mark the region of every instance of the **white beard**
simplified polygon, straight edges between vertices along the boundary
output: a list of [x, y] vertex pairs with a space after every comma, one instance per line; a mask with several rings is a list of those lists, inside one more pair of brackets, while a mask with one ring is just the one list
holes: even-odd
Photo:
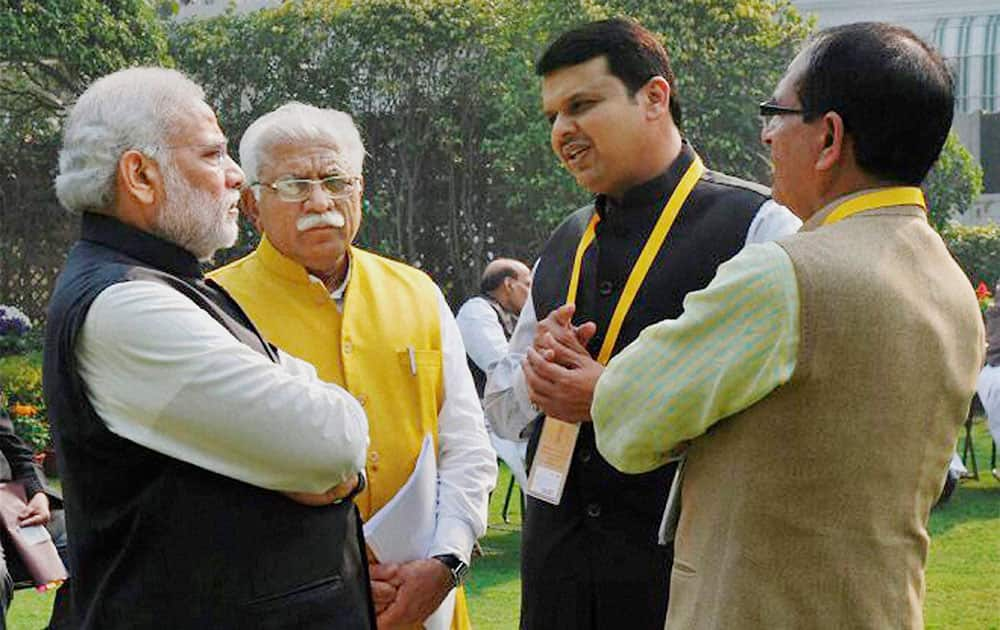
[[239, 194], [236, 190], [222, 197], [215, 197], [211, 193], [193, 188], [178, 172], [173, 164], [163, 164], [165, 199], [157, 217], [155, 228], [157, 235], [185, 249], [202, 261], [210, 260], [216, 250], [234, 245], [239, 234], [238, 217], [229, 213], [239, 199]]

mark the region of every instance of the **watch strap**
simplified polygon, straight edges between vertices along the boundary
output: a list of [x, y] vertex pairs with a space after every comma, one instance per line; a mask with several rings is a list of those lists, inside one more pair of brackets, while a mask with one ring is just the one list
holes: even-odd
[[439, 554], [432, 557], [446, 566], [451, 574], [453, 585], [456, 588], [461, 585], [469, 569], [468, 565], [455, 554]]

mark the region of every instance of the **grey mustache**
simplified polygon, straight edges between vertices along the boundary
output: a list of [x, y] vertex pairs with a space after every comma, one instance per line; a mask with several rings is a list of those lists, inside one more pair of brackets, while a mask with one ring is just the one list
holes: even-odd
[[298, 231], [306, 231], [317, 227], [328, 226], [336, 228], [343, 227], [346, 223], [343, 214], [336, 210], [330, 210], [320, 214], [308, 214], [301, 217], [296, 221], [296, 227]]

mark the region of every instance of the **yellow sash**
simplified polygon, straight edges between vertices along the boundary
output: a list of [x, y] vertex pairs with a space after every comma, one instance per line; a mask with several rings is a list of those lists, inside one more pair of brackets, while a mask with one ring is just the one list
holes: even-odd
[[822, 221], [822, 225], [832, 224], [858, 213], [866, 211], [885, 207], [909, 205], [918, 205], [926, 211], [926, 204], [922, 190], [918, 187], [892, 187], [866, 193], [848, 200], [840, 204]]
[[[705, 170], [702, 160], [696, 155], [664, 207], [631, 272], [609, 323], [606, 335], [599, 352], [597, 359], [601, 364], [607, 364], [625, 318], [656, 256], [660, 250], [681, 208]], [[595, 238], [595, 229], [600, 217], [595, 212], [582, 236], [576, 252], [566, 299], [567, 303], [575, 302], [581, 269], [583, 255]]]

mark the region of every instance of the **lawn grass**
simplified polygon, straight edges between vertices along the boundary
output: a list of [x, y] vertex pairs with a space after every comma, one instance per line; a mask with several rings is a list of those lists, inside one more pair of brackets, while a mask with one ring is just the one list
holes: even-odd
[[[963, 480], [950, 499], [932, 512], [929, 527], [932, 537], [927, 570], [927, 594], [925, 604], [925, 621], [927, 630], [1000, 630], [1000, 482], [993, 478], [989, 470], [990, 438], [983, 420], [975, 422], [973, 441], [975, 445], [980, 475], [979, 481]], [[519, 579], [520, 507], [512, 500], [511, 525], [502, 523], [500, 512], [509, 477], [506, 467], [502, 467], [501, 478], [490, 506], [490, 529], [483, 540], [484, 556], [474, 561], [468, 588], [473, 626], [478, 630], [511, 630], [517, 627], [519, 606]]]
[[[926, 627], [930, 630], [1000, 630], [1000, 484], [989, 472], [990, 440], [983, 421], [978, 421], [975, 427], [974, 437], [980, 473], [980, 481], [964, 480], [948, 502], [932, 512], [930, 527], [932, 538], [927, 570]], [[475, 558], [467, 584], [473, 627], [479, 630], [511, 630], [517, 627], [519, 612], [519, 557], [521, 512], [516, 489], [511, 504], [509, 525], [501, 520], [501, 510], [510, 472], [502, 466], [500, 479], [490, 505], [489, 529], [481, 544], [483, 556]], [[21, 590], [17, 593], [8, 618], [8, 627], [12, 630], [37, 630], [45, 626], [54, 595]]]
[[930, 523], [931, 542], [927, 571], [927, 592], [925, 604], [925, 619], [928, 630], [939, 629], [1000, 630], [1000, 483], [990, 473], [990, 439], [984, 421], [975, 422], [973, 438], [979, 466], [979, 481], [963, 480], [949, 501], [932, 511]]

